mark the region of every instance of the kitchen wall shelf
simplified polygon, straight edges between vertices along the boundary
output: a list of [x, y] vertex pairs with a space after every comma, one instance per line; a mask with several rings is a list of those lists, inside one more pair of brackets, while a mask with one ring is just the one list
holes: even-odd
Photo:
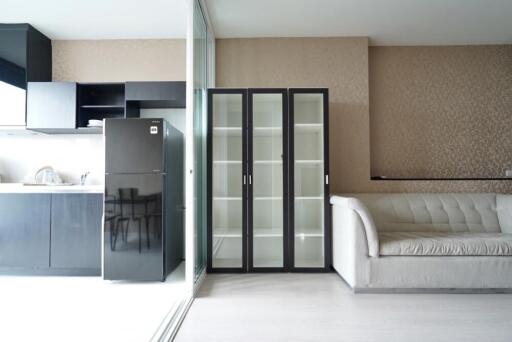
[[102, 120], [106, 118], [123, 118], [125, 115], [125, 83], [82, 83], [78, 85], [78, 100], [77, 123], [77, 128], [87, 127], [89, 120]]

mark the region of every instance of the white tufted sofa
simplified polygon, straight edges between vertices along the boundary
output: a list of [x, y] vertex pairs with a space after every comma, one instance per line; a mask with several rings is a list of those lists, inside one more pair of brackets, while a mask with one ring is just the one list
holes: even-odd
[[410, 193], [406, 194], [349, 194], [330, 197], [333, 208], [333, 267], [356, 292], [366, 292], [388, 290], [426, 289], [447, 290], [457, 289], [466, 290], [484, 289], [489, 290], [512, 289], [512, 195], [466, 193], [452, 194], [430, 194]]

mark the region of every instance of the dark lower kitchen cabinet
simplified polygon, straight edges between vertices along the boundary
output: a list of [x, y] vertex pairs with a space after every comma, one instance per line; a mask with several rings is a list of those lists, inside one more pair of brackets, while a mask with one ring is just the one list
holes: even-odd
[[0, 193], [0, 274], [51, 275], [101, 275], [101, 244], [103, 201], [103, 195], [99, 193]]
[[102, 198], [102, 194], [53, 194], [51, 204], [51, 251], [50, 266], [53, 268], [78, 268], [95, 269], [100, 270], [101, 266], [101, 254]]
[[0, 194], [0, 267], [21, 268], [48, 268], [50, 256], [50, 210], [51, 194]]

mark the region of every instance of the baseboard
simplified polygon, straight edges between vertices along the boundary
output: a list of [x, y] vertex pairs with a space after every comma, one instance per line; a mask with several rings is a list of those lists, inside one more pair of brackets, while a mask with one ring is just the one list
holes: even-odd
[[512, 288], [351, 288], [355, 294], [508, 294], [512, 293]]
[[101, 276], [101, 269], [89, 268], [32, 268], [4, 267], [0, 267], [0, 275], [3, 276], [93, 276], [97, 277]]

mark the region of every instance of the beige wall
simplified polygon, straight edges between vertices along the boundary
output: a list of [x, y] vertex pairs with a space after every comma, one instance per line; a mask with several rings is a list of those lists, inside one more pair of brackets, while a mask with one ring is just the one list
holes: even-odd
[[154, 39], [150, 40], [52, 40], [53, 64], [53, 81], [98, 82], [151, 81], [184, 81], [186, 77], [186, 54], [185, 39]]
[[333, 193], [346, 192], [442, 192], [481, 191], [512, 192], [512, 182], [464, 181], [370, 181], [370, 121], [369, 98], [370, 94], [369, 79], [369, 54], [367, 38], [251, 38], [247, 39], [217, 39], [216, 44], [216, 87], [328, 87], [330, 92], [330, 159], [331, 189]]
[[506, 169], [512, 169], [512, 45], [482, 46], [370, 47], [369, 61], [370, 69], [370, 97], [371, 157], [372, 175], [384, 175], [393, 177], [480, 178], [484, 177], [493, 178], [504, 177]]

